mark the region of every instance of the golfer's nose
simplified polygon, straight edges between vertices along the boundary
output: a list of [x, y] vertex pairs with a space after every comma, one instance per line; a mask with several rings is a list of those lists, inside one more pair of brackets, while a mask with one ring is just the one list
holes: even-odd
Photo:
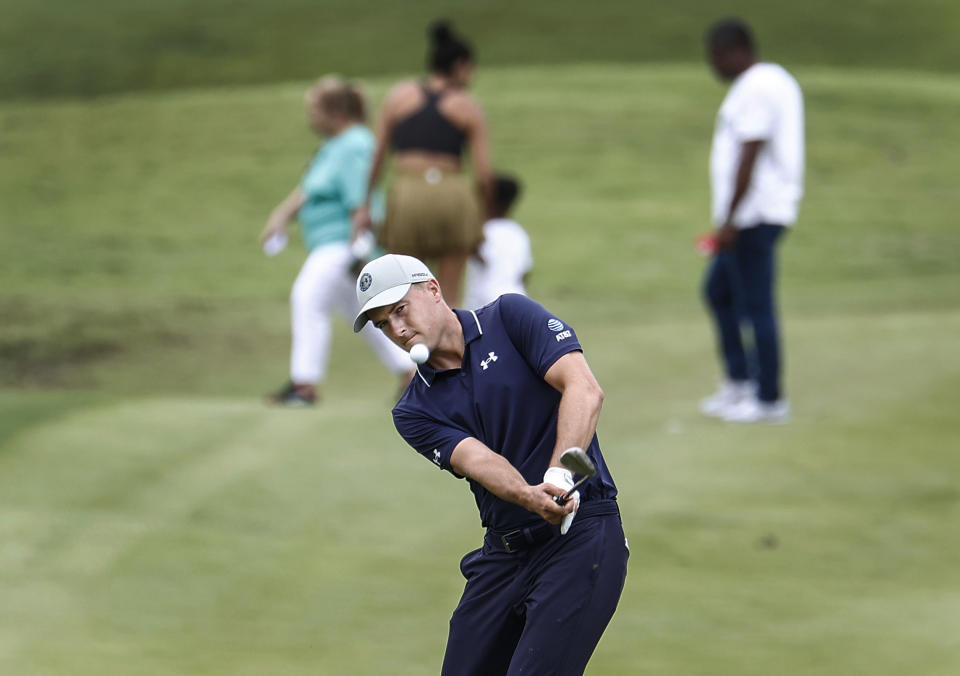
[[390, 329], [397, 338], [402, 338], [407, 334], [408, 330], [404, 321], [400, 318], [392, 315], [389, 319]]

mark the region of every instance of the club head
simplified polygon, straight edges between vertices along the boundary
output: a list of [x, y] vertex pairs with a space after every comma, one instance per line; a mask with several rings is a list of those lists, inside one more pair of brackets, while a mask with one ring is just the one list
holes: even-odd
[[596, 473], [596, 468], [593, 462], [582, 448], [576, 447], [571, 447], [562, 453], [560, 460], [564, 467], [568, 469], [572, 474], [593, 477]]

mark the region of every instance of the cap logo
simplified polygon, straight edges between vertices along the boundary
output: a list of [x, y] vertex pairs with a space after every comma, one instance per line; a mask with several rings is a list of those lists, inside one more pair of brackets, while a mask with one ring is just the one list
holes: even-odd
[[360, 277], [359, 284], [359, 288], [361, 292], [366, 292], [370, 287], [372, 283], [372, 277], [370, 273], [365, 273]]
[[411, 275], [412, 278], [429, 277], [429, 274], [424, 272], [416, 272]]
[[564, 324], [556, 318], [552, 318], [547, 321], [547, 325], [549, 329], [555, 332], [559, 332], [564, 329]]

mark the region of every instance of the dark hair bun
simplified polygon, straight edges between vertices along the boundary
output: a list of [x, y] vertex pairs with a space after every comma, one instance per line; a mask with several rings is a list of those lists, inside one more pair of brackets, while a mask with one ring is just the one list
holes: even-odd
[[428, 67], [431, 71], [449, 75], [454, 65], [459, 61], [473, 61], [472, 47], [465, 39], [454, 33], [451, 22], [444, 19], [439, 19], [429, 24], [428, 33], [431, 43], [427, 60]]
[[428, 33], [431, 39], [434, 44], [439, 45], [453, 41], [453, 32], [450, 22], [446, 20], [438, 20], [430, 25]]

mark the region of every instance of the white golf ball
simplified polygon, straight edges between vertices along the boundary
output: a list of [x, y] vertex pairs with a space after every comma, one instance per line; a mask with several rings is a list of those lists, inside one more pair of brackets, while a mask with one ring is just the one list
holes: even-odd
[[416, 344], [410, 349], [409, 354], [412, 361], [418, 364], [423, 364], [430, 358], [430, 350], [425, 344], [419, 343]]

